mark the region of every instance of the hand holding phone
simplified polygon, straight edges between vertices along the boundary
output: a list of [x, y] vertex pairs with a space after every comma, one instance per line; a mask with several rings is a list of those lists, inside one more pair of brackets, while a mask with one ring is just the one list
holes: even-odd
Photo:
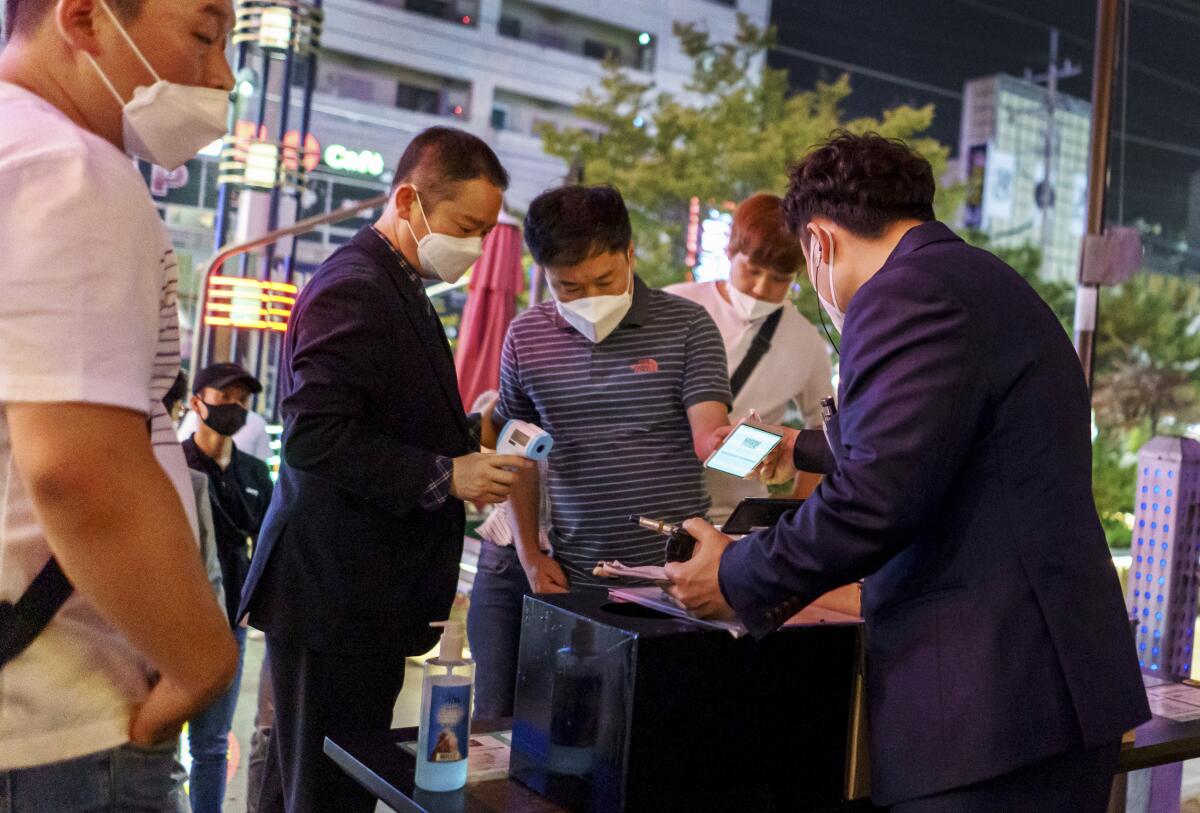
[[705, 462], [706, 467], [740, 478], [745, 478], [752, 474], [759, 465], [782, 442], [783, 436], [778, 428], [747, 419], [737, 424], [724, 441]]

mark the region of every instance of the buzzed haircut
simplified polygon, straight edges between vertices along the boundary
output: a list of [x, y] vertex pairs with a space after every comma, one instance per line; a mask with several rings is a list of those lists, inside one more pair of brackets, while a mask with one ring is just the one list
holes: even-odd
[[[5, 36], [10, 40], [16, 35], [28, 36], [34, 32], [54, 5], [55, 0], [6, 0], [4, 26]], [[122, 22], [134, 19], [140, 11], [144, 0], [104, 0]]]
[[509, 175], [492, 149], [480, 138], [461, 129], [438, 126], [421, 131], [408, 145], [398, 163], [392, 185], [393, 193], [400, 184], [411, 183], [418, 189], [423, 205], [431, 208], [441, 201], [451, 197], [459, 184], [476, 179], [483, 179], [503, 191], [509, 186]]

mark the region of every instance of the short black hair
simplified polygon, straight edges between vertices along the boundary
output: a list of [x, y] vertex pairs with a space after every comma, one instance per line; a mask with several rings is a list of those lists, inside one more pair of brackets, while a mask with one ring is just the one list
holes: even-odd
[[162, 402], [169, 415], [176, 405], [183, 399], [187, 392], [188, 388], [188, 380], [187, 376], [184, 372], [180, 371], [175, 380], [163, 397]]
[[632, 230], [629, 215], [621, 194], [616, 188], [606, 185], [590, 186], [568, 185], [544, 192], [532, 201], [524, 220], [525, 239], [535, 262], [542, 267], [572, 266], [603, 253], [625, 253], [632, 242]]
[[813, 215], [824, 216], [853, 233], [869, 238], [879, 237], [888, 225], [902, 219], [935, 220], [933, 205], [935, 186], [931, 164], [902, 141], [886, 138], [876, 133], [853, 134], [844, 130], [835, 130], [829, 139], [792, 166], [789, 172], [789, 187], [784, 204], [789, 230], [800, 239]]
[[413, 183], [421, 195], [422, 203], [431, 207], [451, 196], [459, 183], [481, 178], [503, 191], [509, 187], [509, 175], [492, 149], [479, 137], [460, 129], [441, 126], [435, 126], [422, 131], [407, 146], [397, 165], [392, 185], [392, 192], [403, 183]]
[[[15, 34], [28, 35], [34, 31], [54, 5], [54, 0], [6, 0], [4, 27], [7, 38], [12, 39]], [[133, 20], [140, 12], [143, 0], [108, 0], [110, 6], [122, 21]]]

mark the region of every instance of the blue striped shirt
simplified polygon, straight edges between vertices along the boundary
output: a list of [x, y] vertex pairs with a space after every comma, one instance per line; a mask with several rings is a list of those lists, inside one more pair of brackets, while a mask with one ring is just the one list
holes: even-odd
[[590, 574], [597, 560], [617, 560], [630, 565], [663, 564], [665, 539], [628, 521], [632, 513], [675, 522], [706, 514], [710, 504], [702, 468], [694, 450], [687, 409], [702, 402], [731, 402], [723, 341], [716, 326], [702, 306], [649, 287], [635, 276], [633, 306], [615, 331], [601, 343], [595, 345], [563, 320], [552, 301], [537, 305], [516, 318], [509, 329], [503, 349], [497, 417], [534, 422], [550, 433], [556, 442], [548, 462], [547, 487], [550, 499], [550, 541], [573, 586], [606, 584]]

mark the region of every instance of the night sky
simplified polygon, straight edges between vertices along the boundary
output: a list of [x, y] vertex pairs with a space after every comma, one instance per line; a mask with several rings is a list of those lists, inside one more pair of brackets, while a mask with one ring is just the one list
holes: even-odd
[[[1060, 29], [1060, 61], [1069, 58], [1083, 69], [1081, 75], [1060, 81], [1060, 92], [1090, 100], [1095, 12], [1095, 0], [774, 0], [773, 13], [780, 47], [770, 54], [770, 65], [787, 70], [794, 89], [810, 88], [819, 79], [835, 79], [843, 70], [811, 59], [824, 57], [932, 87], [923, 89], [850, 70], [854, 92], [845, 105], [848, 116], [877, 115], [882, 109], [902, 103], [936, 105], [936, 118], [932, 134], [957, 152], [962, 103], [940, 91], [961, 94], [964, 80], [1003, 72], [1021, 76], [1027, 66], [1044, 73], [1048, 61], [1050, 25]], [[1200, 169], [1200, 0], [1132, 0], [1129, 51], [1128, 103], [1124, 193], [1124, 223], [1140, 218], [1164, 226], [1164, 236], [1180, 237], [1187, 221], [1187, 177]], [[1108, 220], [1116, 222], [1121, 178], [1119, 163], [1121, 141], [1113, 140]], [[1123, 76], [1117, 73], [1114, 98], [1114, 131], [1120, 127]], [[789, 48], [808, 52], [807, 57], [787, 52]], [[1144, 140], [1165, 143], [1159, 147], [1137, 142]]]

